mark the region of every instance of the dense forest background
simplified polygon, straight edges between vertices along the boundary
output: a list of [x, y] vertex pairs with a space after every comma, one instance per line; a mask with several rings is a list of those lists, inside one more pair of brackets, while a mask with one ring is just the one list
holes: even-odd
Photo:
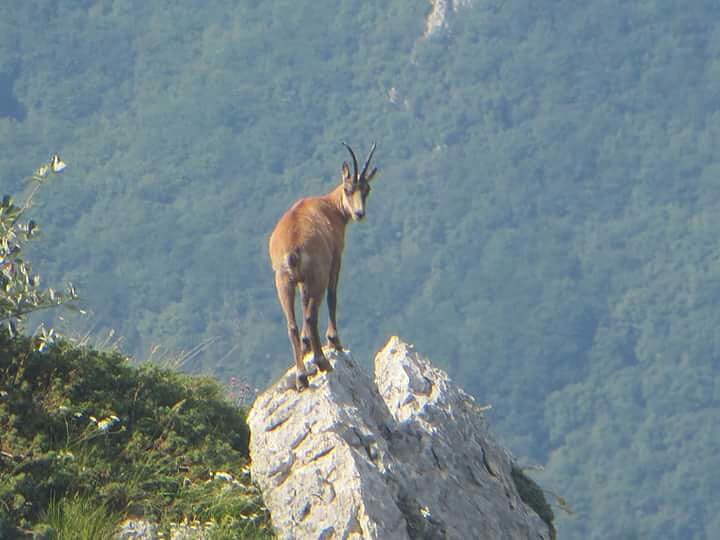
[[492, 403], [491, 425], [523, 463], [546, 465], [538, 481], [567, 499], [576, 515], [559, 515], [560, 538], [712, 538], [720, 532], [720, 240], [720, 2], [521, 0], [455, 1], [444, 26], [425, 36], [430, 5], [426, 0], [208, 1], [35, 0], [0, 4], [0, 178], [4, 193], [23, 189], [22, 177], [55, 150], [70, 164], [61, 181], [48, 188], [34, 211], [44, 228], [43, 258], [33, 259], [46, 284], [74, 282], [91, 316], [66, 322], [71, 332], [122, 336], [122, 350], [141, 359], [162, 350], [191, 351], [183, 368], [227, 378], [236, 375], [261, 388], [291, 364], [289, 348], [264, 246], [275, 220], [300, 195], [327, 192], [338, 179], [346, 139], [362, 156], [374, 139], [379, 170], [365, 222], [350, 227], [339, 294], [339, 325], [342, 341], [365, 363], [392, 333], [411, 341], [483, 403]]

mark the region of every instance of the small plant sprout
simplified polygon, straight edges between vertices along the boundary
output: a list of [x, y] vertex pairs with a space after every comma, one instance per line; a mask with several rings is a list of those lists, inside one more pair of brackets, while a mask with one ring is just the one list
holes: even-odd
[[58, 456], [62, 459], [69, 460], [73, 460], [76, 458], [75, 457], [74, 453], [68, 450], [61, 450], [58, 454]]
[[233, 376], [229, 378], [228, 387], [228, 396], [232, 402], [241, 407], [253, 401], [254, 397], [257, 392], [257, 389], [253, 389], [250, 385], [240, 378]]
[[96, 421], [93, 416], [91, 419], [96, 422], [99, 430], [103, 432], [107, 432], [120, 422], [120, 419], [114, 415], [110, 415], [110, 416], [99, 421]]
[[51, 157], [50, 165], [53, 171], [53, 172], [57, 173], [61, 172], [65, 169], [67, 165], [62, 160], [58, 154], [53, 154]]
[[49, 162], [43, 164], [38, 167], [33, 174], [32, 179], [43, 181], [47, 178], [50, 172], [59, 173], [63, 171], [67, 166], [67, 165], [60, 157], [57, 153], [51, 156]]
[[36, 347], [38, 352], [43, 352], [50, 346], [55, 343], [55, 339], [56, 335], [54, 329], [47, 330], [42, 324], [36, 334]]
[[211, 474], [213, 478], [213, 479], [220, 480], [228, 482], [233, 482], [234, 480], [233, 476], [226, 472], [218, 471], [216, 472], [212, 472]]
[[50, 170], [51, 169], [49, 165], [45, 164], [42, 164], [35, 172], [34, 177], [38, 177], [42, 179], [46, 178]]

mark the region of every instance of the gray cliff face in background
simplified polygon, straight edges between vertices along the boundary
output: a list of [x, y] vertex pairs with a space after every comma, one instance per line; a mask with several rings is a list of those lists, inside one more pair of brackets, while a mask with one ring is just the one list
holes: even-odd
[[491, 437], [480, 407], [441, 370], [435, 368], [401, 340], [394, 336], [376, 356], [374, 382], [357, 366], [349, 353], [331, 353], [334, 372], [312, 376], [310, 388], [300, 394], [295, 390], [293, 368], [257, 399], [250, 413], [252, 473], [260, 487], [280, 538], [341, 538], [398, 539], [406, 538], [551, 539], [555, 533], [521, 498], [512, 476], [513, 464], [510, 455]]

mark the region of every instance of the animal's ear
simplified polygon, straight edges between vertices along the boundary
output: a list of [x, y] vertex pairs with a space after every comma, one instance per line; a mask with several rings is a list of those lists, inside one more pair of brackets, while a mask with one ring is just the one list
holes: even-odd
[[343, 162], [341, 173], [342, 179], [342, 181], [348, 183], [352, 183], [352, 178], [348, 163], [347, 162]]
[[377, 168], [373, 168], [373, 169], [370, 173], [366, 175], [366, 178], [367, 182], [370, 182], [376, 174], [378, 171], [378, 169]]

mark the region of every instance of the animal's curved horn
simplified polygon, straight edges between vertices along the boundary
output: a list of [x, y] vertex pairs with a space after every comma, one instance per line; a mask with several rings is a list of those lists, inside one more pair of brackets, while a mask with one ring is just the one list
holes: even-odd
[[364, 165], [362, 172], [361, 171], [360, 177], [365, 177], [371, 160], [374, 153], [376, 147], [376, 143], [374, 141], [371, 148], [371, 149], [367, 158]]
[[350, 146], [344, 141], [342, 141], [342, 144], [346, 147], [350, 154], [351, 154], [354, 168], [354, 175], [353, 182], [357, 182], [359, 178], [358, 171], [358, 166], [356, 157]]

